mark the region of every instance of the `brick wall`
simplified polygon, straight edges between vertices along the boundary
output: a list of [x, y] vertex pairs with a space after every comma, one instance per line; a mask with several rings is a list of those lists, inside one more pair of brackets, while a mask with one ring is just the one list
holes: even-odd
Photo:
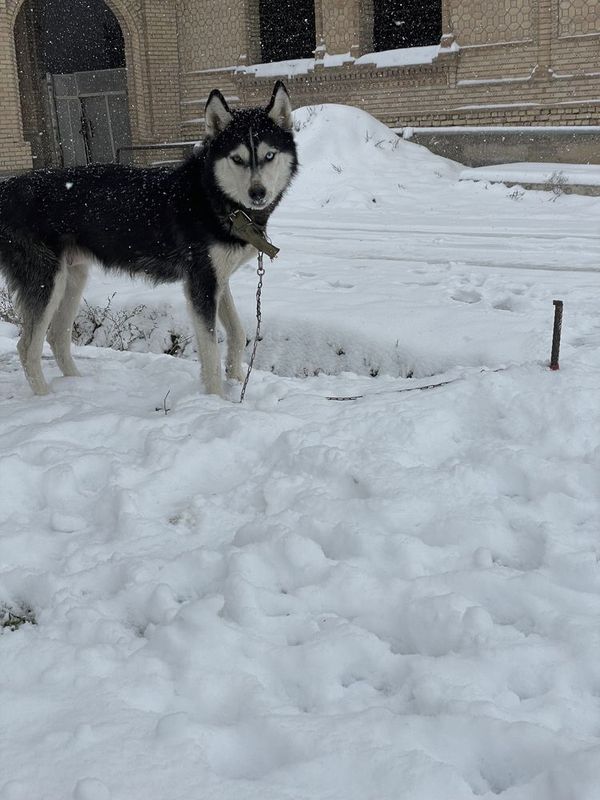
[[24, 141], [21, 112], [18, 89], [18, 83], [13, 30], [7, 10], [0, 3], [0, 107], [2, 111], [0, 118], [0, 172], [27, 168], [32, 164], [30, 146]]
[[[597, 0], [443, 0], [444, 45], [455, 42], [459, 49], [444, 49], [433, 64], [380, 68], [372, 64], [317, 67], [304, 75], [286, 79], [296, 105], [334, 102], [358, 105], [392, 126], [518, 125], [597, 124], [600, 110], [600, 16]], [[274, 77], [260, 78], [236, 68], [257, 62], [260, 54], [258, 0], [106, 0], [121, 24], [125, 41], [131, 126], [134, 144], [198, 138], [203, 130], [203, 105], [210, 90], [218, 85], [232, 104], [264, 102], [270, 96]], [[31, 165], [31, 147], [24, 137], [40, 146], [35, 138], [47, 125], [28, 88], [35, 68], [33, 56], [25, 54], [19, 60], [22, 82], [19, 88], [15, 50], [15, 24], [21, 0], [0, 0], [0, 172], [25, 168]], [[350, 53], [353, 59], [372, 50], [373, 0], [315, 0], [316, 35], [329, 54]]]
[[[445, 31], [460, 47], [455, 51], [443, 51], [433, 64], [380, 69], [367, 64], [317, 69], [286, 79], [297, 105], [325, 102], [341, 102], [360, 106], [392, 126], [427, 126], [527, 124], [544, 125], [570, 124], [581, 125], [598, 124], [600, 105], [600, 13], [595, 0], [444, 0]], [[258, 79], [251, 75], [234, 75], [242, 103], [262, 103], [269, 95], [273, 78]], [[360, 24], [348, 16], [355, 4], [346, 3], [346, 15], [339, 13], [339, 2], [330, 2], [330, 13], [334, 14], [338, 29], [335, 34], [336, 48], [346, 52], [348, 42], [360, 39], [360, 30], [342, 32], [339, 27]], [[329, 53], [330, 49], [325, 23], [323, 33]], [[360, 14], [366, 13], [363, 1]], [[329, 0], [319, 0], [324, 7]]]

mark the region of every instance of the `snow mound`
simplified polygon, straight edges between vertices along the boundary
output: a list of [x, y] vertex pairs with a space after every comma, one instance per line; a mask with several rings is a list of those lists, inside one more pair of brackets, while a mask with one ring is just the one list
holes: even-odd
[[403, 140], [384, 124], [362, 110], [343, 105], [326, 104], [300, 108], [294, 112], [295, 127], [301, 170], [290, 195], [289, 203], [321, 207], [328, 206], [371, 209], [379, 204], [389, 205], [397, 200], [399, 192], [408, 184], [425, 188], [432, 179], [443, 178], [454, 181], [462, 166], [433, 154], [422, 146]]

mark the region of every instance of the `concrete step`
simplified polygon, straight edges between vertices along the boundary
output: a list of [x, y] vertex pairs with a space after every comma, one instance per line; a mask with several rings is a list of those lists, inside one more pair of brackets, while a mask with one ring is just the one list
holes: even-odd
[[600, 164], [581, 164], [534, 162], [518, 162], [464, 169], [459, 176], [459, 181], [481, 181], [493, 183], [502, 183], [509, 187], [516, 186], [525, 189], [534, 189], [553, 192], [556, 196], [566, 194], [600, 195]]
[[193, 138], [204, 133], [204, 108], [211, 91], [216, 88], [220, 90], [231, 108], [239, 106], [239, 99], [233, 77], [233, 67], [224, 69], [213, 69], [190, 72], [183, 75], [181, 108], [182, 112], [182, 124], [181, 133], [184, 138]]

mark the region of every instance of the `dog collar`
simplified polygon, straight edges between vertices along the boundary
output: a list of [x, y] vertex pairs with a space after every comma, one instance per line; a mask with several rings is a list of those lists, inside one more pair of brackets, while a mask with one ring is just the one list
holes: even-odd
[[265, 253], [272, 259], [276, 257], [280, 249], [273, 245], [267, 238], [265, 234], [265, 229], [252, 220], [250, 216], [240, 209], [238, 209], [229, 215], [228, 218], [231, 224], [231, 230], [236, 236], [254, 247], [261, 252]]

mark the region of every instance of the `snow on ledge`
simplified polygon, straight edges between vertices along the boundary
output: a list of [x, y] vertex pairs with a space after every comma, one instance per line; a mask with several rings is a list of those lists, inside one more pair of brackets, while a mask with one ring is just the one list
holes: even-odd
[[566, 185], [593, 186], [600, 186], [600, 164], [534, 163], [523, 162], [464, 169], [459, 175], [459, 180], [484, 181], [503, 183], [546, 184], [557, 182]]
[[421, 47], [406, 48], [370, 53], [355, 59], [349, 53], [332, 55], [325, 54], [323, 58], [318, 60], [311, 58], [299, 59], [250, 65], [236, 68], [238, 73], [255, 75], [256, 77], [289, 76], [304, 74], [314, 71], [316, 65], [332, 68], [350, 64], [361, 66], [374, 66], [378, 68], [399, 66], [430, 65], [440, 53], [455, 50], [455, 46], [442, 50], [439, 45]]
[[374, 64], [377, 67], [407, 66], [425, 64], [431, 64], [440, 53], [440, 45], [396, 49], [366, 54], [356, 59], [354, 63], [358, 65]]
[[298, 59], [286, 61], [255, 64], [236, 68], [236, 72], [244, 74], [252, 74], [258, 77], [279, 76], [284, 75], [289, 76], [299, 74], [305, 74], [314, 69], [314, 59], [309, 58], [305, 59]]

